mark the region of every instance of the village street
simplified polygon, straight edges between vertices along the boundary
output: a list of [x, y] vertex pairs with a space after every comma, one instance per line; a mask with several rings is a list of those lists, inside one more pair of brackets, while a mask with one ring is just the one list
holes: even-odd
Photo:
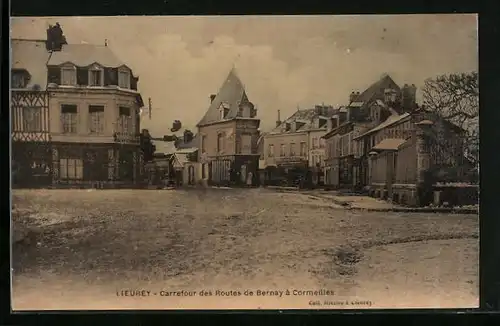
[[[275, 309], [296, 308], [315, 309], [409, 307], [475, 307], [478, 303], [478, 215], [370, 212], [345, 209], [311, 193], [285, 193], [262, 188], [256, 189], [154, 190], [13, 190], [13, 309], [195, 309], [252, 308]], [[296, 293], [285, 297], [273, 291], [264, 296], [257, 294], [257, 290], [287, 291]], [[312, 290], [334, 291], [335, 295], [311, 296], [306, 294]], [[196, 295], [166, 296], [170, 291], [197, 291]], [[143, 290], [144, 297], [126, 296], [132, 290]], [[212, 290], [212, 296], [199, 296], [201, 290]], [[215, 297], [215, 290], [225, 291]], [[243, 295], [249, 289], [254, 295]]]

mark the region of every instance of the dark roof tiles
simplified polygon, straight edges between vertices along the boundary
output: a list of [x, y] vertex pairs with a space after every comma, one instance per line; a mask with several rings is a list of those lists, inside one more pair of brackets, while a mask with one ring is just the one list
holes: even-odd
[[[237, 74], [235, 68], [232, 68], [218, 92], [209, 107], [204, 116], [197, 125], [203, 125], [236, 118], [238, 113], [240, 103], [248, 101], [244, 86]], [[220, 112], [220, 108], [221, 104], [225, 108], [230, 109], [224, 119], [221, 119]]]
[[46, 66], [48, 59], [49, 61], [50, 54], [46, 49], [45, 41], [41, 40], [30, 40], [12, 39], [11, 42], [11, 69], [23, 69], [27, 70], [31, 77], [27, 86], [29, 88], [35, 85], [39, 85], [41, 90], [46, 89], [47, 83], [47, 70]]

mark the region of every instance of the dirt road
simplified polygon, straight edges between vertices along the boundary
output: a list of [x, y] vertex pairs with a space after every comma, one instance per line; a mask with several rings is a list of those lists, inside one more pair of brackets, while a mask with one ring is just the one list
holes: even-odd
[[83, 190], [18, 190], [13, 193], [13, 222], [17, 241], [13, 247], [13, 309], [20, 309], [216, 309], [276, 309], [297, 308], [320, 309], [406, 307], [475, 307], [478, 303], [478, 216], [411, 213], [383, 213], [348, 211], [325, 200], [298, 193], [280, 193], [263, 189], [215, 190], [118, 190], [91, 191]]

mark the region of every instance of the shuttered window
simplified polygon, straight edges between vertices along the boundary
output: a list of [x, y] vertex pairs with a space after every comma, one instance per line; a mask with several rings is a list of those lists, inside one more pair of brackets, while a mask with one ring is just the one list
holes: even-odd
[[60, 106], [62, 107], [61, 108], [62, 131], [64, 133], [77, 133], [77, 105], [64, 104]]
[[96, 105], [90, 105], [89, 108], [89, 128], [91, 133], [95, 133], [99, 134], [104, 132], [104, 106]]
[[128, 134], [132, 132], [132, 122], [130, 108], [128, 107], [119, 107], [119, 132]]

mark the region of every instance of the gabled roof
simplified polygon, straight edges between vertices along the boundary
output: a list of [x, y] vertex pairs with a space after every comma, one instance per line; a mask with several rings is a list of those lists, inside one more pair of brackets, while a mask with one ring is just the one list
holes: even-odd
[[11, 69], [23, 69], [27, 70], [31, 77], [27, 86], [29, 88], [35, 85], [39, 85], [41, 90], [46, 89], [47, 83], [47, 62], [51, 54], [46, 49], [46, 45], [44, 40], [35, 40], [13, 39], [12, 38], [11, 43], [12, 54], [11, 59]]
[[353, 124], [355, 123], [352, 121], [345, 121], [335, 128], [331, 130], [321, 137], [321, 138], [326, 139], [340, 131], [343, 127]]
[[397, 115], [399, 114], [394, 114], [388, 117], [386, 120], [375, 127], [360, 135], [359, 135], [353, 139], [358, 139], [364, 136], [366, 136], [375, 132], [383, 129], [403, 120], [404, 119], [410, 117], [410, 113], [403, 113], [405, 114]]
[[80, 67], [86, 67], [96, 63], [105, 67], [112, 68], [118, 68], [126, 65], [119, 59], [116, 56], [113, 52], [110, 47], [104, 45], [82, 44], [67, 44], [62, 47], [61, 51], [54, 51], [47, 65], [59, 65], [67, 63], [71, 63]]
[[355, 101], [349, 104], [354, 104], [360, 107], [359, 102], [361, 102], [365, 105], [378, 97], [378, 96], [383, 95], [385, 88], [391, 88], [400, 93], [400, 88], [388, 74], [384, 74], [380, 79], [371, 85], [363, 92], [357, 97]]
[[[215, 122], [233, 119], [237, 117], [240, 103], [248, 101], [248, 99], [243, 84], [237, 74], [235, 68], [232, 68], [209, 107], [204, 116], [197, 125], [203, 125]], [[220, 120], [220, 106], [223, 105], [229, 109], [229, 111], [224, 120]]]

